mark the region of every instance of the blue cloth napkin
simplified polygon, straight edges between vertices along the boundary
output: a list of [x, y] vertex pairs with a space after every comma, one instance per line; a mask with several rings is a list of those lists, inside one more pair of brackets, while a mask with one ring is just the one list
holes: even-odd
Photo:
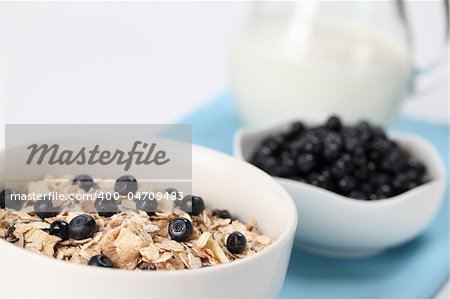
[[[433, 223], [423, 234], [405, 245], [387, 251], [381, 255], [372, 258], [352, 260], [321, 257], [298, 250], [292, 252], [290, 263], [281, 298], [419, 298], [431, 298], [445, 283], [450, 273], [449, 252], [449, 195], [447, 190], [445, 201]], [[240, 124], [229, 95], [225, 95], [196, 111], [181, 121], [181, 123], [192, 124], [193, 132], [193, 143], [206, 146], [232, 155], [232, 142], [233, 134]], [[394, 130], [414, 133], [426, 138], [432, 142], [440, 152], [446, 162], [447, 172], [449, 168], [449, 127], [445, 125], [439, 125], [406, 119], [402, 119], [394, 125]]]

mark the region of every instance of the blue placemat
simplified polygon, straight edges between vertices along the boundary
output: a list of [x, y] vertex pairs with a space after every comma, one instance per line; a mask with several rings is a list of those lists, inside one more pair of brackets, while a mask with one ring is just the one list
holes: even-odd
[[[315, 256], [302, 251], [295, 250], [292, 254], [286, 280], [281, 294], [281, 298], [430, 298], [442, 287], [449, 275], [449, 195], [447, 191], [445, 202], [436, 218], [426, 232], [414, 240], [400, 247], [390, 250], [379, 256], [371, 258], [359, 260], [338, 259]], [[240, 125], [229, 95], [225, 95], [198, 110], [180, 122], [193, 124], [193, 143], [203, 145], [232, 155], [232, 138], [235, 131]], [[412, 120], [402, 119], [395, 126], [395, 130], [415, 133], [428, 139], [438, 148], [446, 163], [447, 171], [449, 167], [449, 127], [445, 125], [441, 126]]]

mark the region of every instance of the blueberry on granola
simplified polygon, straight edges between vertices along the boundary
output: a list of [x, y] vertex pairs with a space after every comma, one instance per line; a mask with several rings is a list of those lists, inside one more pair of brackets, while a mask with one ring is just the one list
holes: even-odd
[[1, 191], [0, 194], [0, 207], [1, 209], [5, 209], [5, 195], [6, 191], [5, 189]]
[[82, 174], [80, 175], [79, 175], [74, 178], [72, 183], [75, 185], [77, 185], [82, 189], [84, 189], [87, 193], [90, 189], [90, 188], [94, 186], [94, 182], [91, 176], [83, 174]]
[[232, 232], [228, 237], [226, 242], [226, 246], [228, 251], [233, 254], [239, 254], [243, 252], [245, 250], [247, 242], [246, 238], [242, 233], [238, 232]]
[[148, 194], [147, 194], [136, 200], [136, 210], [141, 210], [147, 213], [149, 216], [154, 215], [157, 209], [158, 205], [157, 200], [152, 198], [149, 198]]
[[188, 195], [183, 198], [183, 199], [180, 205], [181, 210], [182, 210], [188, 213], [188, 214], [196, 216], [203, 212], [205, 208], [204, 202], [202, 198], [198, 196]]
[[103, 255], [95, 255], [89, 260], [88, 265], [93, 266], [103, 267], [108, 268], [114, 268], [114, 264], [113, 263], [107, 256]]
[[18, 195], [20, 194], [16, 191], [12, 189], [7, 188], [3, 190], [2, 190], [0, 194], [0, 208], [5, 209], [5, 207], [10, 209], [19, 210], [23, 207], [22, 206], [23, 202], [19, 199], [21, 198], [16, 199], [14, 195]]
[[178, 218], [173, 219], [169, 222], [168, 231], [169, 234], [172, 240], [179, 242], [184, 242], [188, 240], [191, 236], [193, 232], [193, 227], [191, 222], [187, 219], [182, 217], [178, 217]]
[[94, 206], [98, 214], [103, 217], [110, 217], [117, 213], [118, 211], [118, 207], [117, 203], [115, 199], [111, 197], [108, 197], [108, 199], [104, 198], [97, 198], [95, 202]]
[[85, 214], [84, 214], [77, 216], [70, 221], [69, 226], [69, 234], [70, 238], [77, 240], [80, 240], [92, 237], [94, 234], [96, 230], [96, 223], [93, 217], [89, 215]]
[[46, 197], [36, 201], [34, 205], [34, 211], [39, 218], [43, 219], [57, 216], [59, 212], [59, 209], [53, 206], [53, 202], [51, 198], [46, 196]]
[[231, 219], [232, 217], [229, 211], [227, 210], [214, 209], [212, 213], [212, 216], [223, 219]]
[[50, 235], [54, 235], [61, 238], [63, 241], [69, 239], [69, 225], [67, 222], [59, 220], [56, 220], [50, 225], [49, 232]]
[[121, 195], [126, 195], [129, 193], [135, 193], [137, 190], [137, 179], [130, 175], [126, 175], [119, 177], [116, 181], [114, 187], [115, 191]]

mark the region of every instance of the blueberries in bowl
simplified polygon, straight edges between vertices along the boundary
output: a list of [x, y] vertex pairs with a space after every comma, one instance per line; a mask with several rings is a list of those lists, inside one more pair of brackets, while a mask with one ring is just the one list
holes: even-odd
[[424, 183], [428, 180], [427, 172], [424, 164], [415, 157], [411, 156], [393, 140], [389, 139], [384, 130], [367, 122], [361, 122], [353, 126], [345, 126], [338, 116], [330, 116], [323, 125], [308, 127], [300, 121], [294, 122], [288, 130], [268, 137], [262, 141], [250, 159], [251, 163], [273, 176], [288, 178], [311, 184], [345, 196], [360, 200], [375, 200], [387, 198], [400, 194]]

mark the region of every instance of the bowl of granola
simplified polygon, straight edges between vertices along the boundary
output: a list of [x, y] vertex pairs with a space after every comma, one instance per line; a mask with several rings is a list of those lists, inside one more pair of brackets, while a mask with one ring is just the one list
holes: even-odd
[[[7, 297], [91, 297], [140, 298], [267, 297], [274, 298], [278, 296], [285, 277], [297, 223], [297, 211], [288, 193], [269, 176], [255, 167], [218, 152], [197, 146], [192, 147], [192, 189], [188, 195], [177, 189], [153, 190], [151, 184], [142, 179], [143, 173], [127, 174], [116, 172], [106, 179], [87, 174], [74, 173], [59, 177], [49, 176], [45, 169], [40, 168], [40, 179], [28, 183], [27, 190], [19, 191], [3, 187], [0, 196], [0, 292]], [[66, 207], [67, 201], [55, 201], [56, 194], [90, 196], [93, 200], [84, 202], [76, 209]], [[31, 194], [44, 191], [49, 194], [30, 201]], [[158, 200], [148, 194], [163, 194], [165, 200]], [[17, 193], [24, 197], [25, 201], [12, 200]], [[121, 196], [117, 199], [107, 197], [117, 193]]]

